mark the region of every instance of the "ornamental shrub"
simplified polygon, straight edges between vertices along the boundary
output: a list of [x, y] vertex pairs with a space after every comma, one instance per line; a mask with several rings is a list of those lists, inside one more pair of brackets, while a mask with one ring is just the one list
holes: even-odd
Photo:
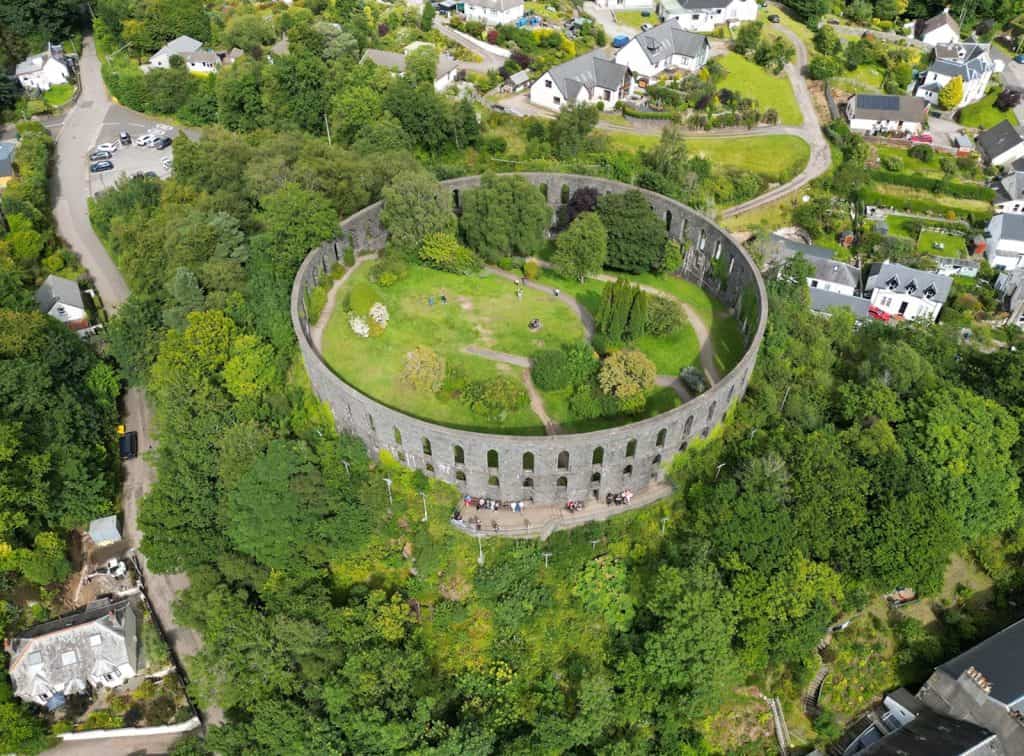
[[349, 293], [347, 309], [354, 314], [360, 316], [364, 317], [368, 315], [372, 306], [382, 299], [378, 291], [372, 284], [365, 282], [358, 282], [352, 288]]
[[467, 274], [480, 268], [480, 262], [473, 252], [459, 243], [453, 234], [445, 232], [429, 233], [424, 239], [418, 255], [422, 262], [429, 267], [448, 272], [460, 274]]
[[531, 376], [536, 386], [542, 390], [549, 391], [562, 389], [569, 385], [572, 377], [562, 349], [547, 349], [536, 353], [532, 359]]
[[540, 266], [535, 260], [527, 260], [523, 267], [525, 277], [529, 280], [538, 280], [540, 273]]
[[648, 304], [646, 324], [646, 331], [653, 336], [665, 336], [676, 332], [682, 327], [684, 320], [682, 310], [676, 301], [663, 296], [650, 296], [648, 300]]

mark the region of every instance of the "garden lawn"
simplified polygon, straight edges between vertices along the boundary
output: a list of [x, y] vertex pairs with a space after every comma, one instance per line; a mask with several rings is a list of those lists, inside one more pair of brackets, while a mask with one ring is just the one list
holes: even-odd
[[959, 216], [969, 212], [979, 217], [991, 215], [991, 204], [982, 200], [974, 200], [951, 197], [947, 195], [937, 194], [921, 189], [877, 182], [874, 185], [878, 192], [883, 195], [883, 204], [885, 204], [884, 197], [903, 198], [927, 202], [934, 206], [933, 212], [939, 214], [951, 211]]
[[[754, 172], [772, 181], [788, 181], [806, 167], [810, 152], [809, 145], [798, 137], [787, 135], [766, 135], [745, 137], [688, 137], [685, 142], [690, 153], [710, 160], [715, 168], [726, 167]], [[617, 131], [609, 135], [611, 145], [633, 151], [652, 148], [659, 142], [660, 136], [641, 134], [625, 134]]]
[[[406, 354], [417, 346], [429, 346], [473, 380], [488, 380], [503, 372], [520, 377], [522, 369], [461, 352], [464, 346], [473, 345], [527, 357], [539, 349], [585, 338], [582, 323], [564, 302], [544, 292], [527, 289], [522, 300], [517, 300], [512, 282], [492, 274], [458, 276], [416, 266], [410, 267], [407, 277], [389, 288], [377, 288], [379, 300], [387, 306], [391, 317], [387, 329], [378, 337], [362, 338], [352, 333], [345, 310], [347, 295], [355, 284], [368, 281], [369, 264], [355, 270], [339, 297], [340, 304], [324, 331], [322, 353], [327, 363], [346, 382], [380, 402], [417, 417], [455, 427], [492, 432], [543, 434], [543, 426], [528, 407], [498, 423], [477, 416], [463, 403], [447, 396], [412, 392], [400, 381]], [[539, 318], [544, 327], [534, 334], [526, 327], [531, 318]], [[449, 300], [445, 306], [438, 301], [443, 293]], [[433, 307], [428, 302], [429, 296], [436, 298]]]
[[945, 175], [941, 169], [938, 159], [938, 153], [932, 151], [930, 161], [922, 161], [910, 156], [907, 149], [891, 146], [875, 145], [879, 158], [886, 157], [895, 158], [901, 161], [902, 165], [901, 171], [907, 173], [914, 173], [921, 174], [936, 178], [943, 178]]
[[852, 93], [866, 93], [870, 94], [883, 92], [883, 85], [884, 73], [874, 65], [862, 65], [851, 71], [845, 70], [837, 77], [833, 81], [834, 86], [841, 90]]
[[791, 216], [799, 193], [792, 193], [774, 202], [761, 206], [740, 214], [719, 220], [719, 224], [728, 231], [740, 231], [753, 229], [761, 227], [773, 230], [791, 223]]
[[47, 105], [53, 108], [61, 107], [70, 100], [74, 92], [74, 87], [70, 84], [60, 84], [52, 87], [43, 94], [43, 98]]
[[658, 18], [651, 12], [647, 16], [643, 16], [641, 10], [623, 10], [614, 12], [615, 19], [620, 25], [633, 27], [638, 30], [645, 23], [658, 24]]
[[[965, 240], [962, 236], [958, 236], [927, 230], [922, 230], [917, 243], [917, 250], [925, 254], [956, 258], [965, 257], [967, 253]], [[936, 248], [934, 244], [943, 244], [943, 249]]]
[[1008, 119], [1012, 125], [1017, 126], [1018, 120], [1012, 109], [1005, 112], [996, 109], [994, 104], [999, 92], [993, 92], [981, 100], [960, 110], [957, 121], [964, 126], [985, 129], [990, 128]]
[[803, 118], [788, 79], [783, 75], [776, 76], [732, 51], [716, 58], [728, 72], [719, 86], [738, 92], [744, 96], [757, 100], [762, 111], [774, 107], [779, 115], [780, 123], [787, 125], [802, 125]]
[[564, 432], [573, 433], [583, 433], [611, 428], [658, 415], [680, 405], [682, 401], [672, 388], [664, 387], [656, 387], [648, 393], [646, 405], [641, 413], [634, 415], [619, 414], [611, 416], [588, 419], [582, 419], [574, 415], [569, 406], [571, 388], [556, 391], [540, 392], [543, 398], [545, 408], [551, 418], [561, 426]]

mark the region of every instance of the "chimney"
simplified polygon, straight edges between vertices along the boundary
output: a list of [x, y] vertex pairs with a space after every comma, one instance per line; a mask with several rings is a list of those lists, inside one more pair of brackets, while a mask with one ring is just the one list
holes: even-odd
[[986, 677], [978, 670], [973, 665], [965, 671], [964, 676], [968, 677], [979, 689], [987, 695], [991, 693], [992, 686]]

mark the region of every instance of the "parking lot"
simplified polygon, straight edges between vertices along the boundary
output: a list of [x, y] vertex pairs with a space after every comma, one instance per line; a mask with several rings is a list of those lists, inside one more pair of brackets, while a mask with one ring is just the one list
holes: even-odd
[[[110, 159], [115, 168], [99, 173], [88, 173], [89, 189], [90, 196], [114, 186], [121, 177], [153, 172], [160, 178], [166, 178], [171, 174], [170, 162], [173, 158], [173, 146], [160, 150], [148, 146], [141, 146], [134, 142], [144, 135], [150, 134], [174, 138], [179, 134], [178, 129], [172, 126], [155, 122], [146, 122], [133, 112], [129, 118], [110, 120], [109, 115], [116, 115], [117, 106], [113, 106], [94, 144], [90, 145], [81, 158], [88, 164], [96, 161], [89, 160], [89, 156], [99, 144], [108, 143], [116, 144], [118, 148]], [[119, 134], [125, 130], [132, 137], [133, 143], [129, 145], [120, 145]]]

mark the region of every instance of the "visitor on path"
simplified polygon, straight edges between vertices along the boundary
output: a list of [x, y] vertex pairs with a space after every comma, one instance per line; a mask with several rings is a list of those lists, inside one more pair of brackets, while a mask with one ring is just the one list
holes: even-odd
[[557, 288], [555, 288], [554, 291], [554, 296], [557, 297], [560, 295], [560, 290]]
[[435, 303], [435, 300], [433, 296], [428, 297], [428, 305], [432, 307]]
[[440, 301], [442, 305], [446, 305], [447, 303], [447, 298], [445, 294], [440, 295]]

